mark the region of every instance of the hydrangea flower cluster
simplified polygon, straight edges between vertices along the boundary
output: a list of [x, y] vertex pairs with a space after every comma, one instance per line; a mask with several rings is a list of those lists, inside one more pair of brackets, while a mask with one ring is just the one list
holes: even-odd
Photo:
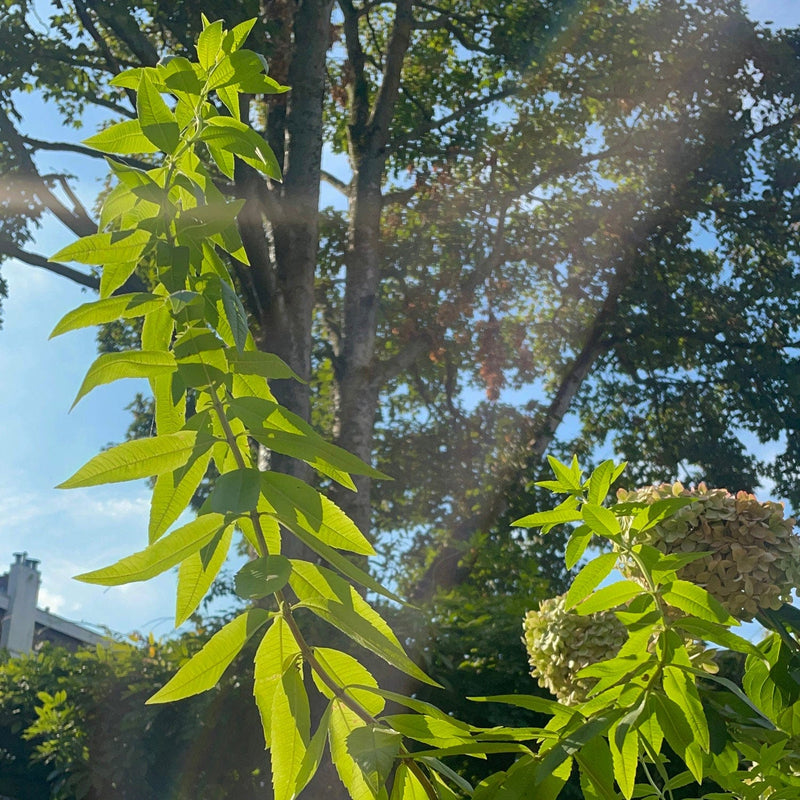
[[800, 537], [794, 531], [794, 518], [784, 518], [783, 504], [773, 502], [759, 502], [754, 495], [744, 492], [733, 495], [722, 489], [709, 489], [703, 482], [693, 489], [687, 489], [680, 483], [617, 492], [619, 501], [652, 503], [661, 499], [680, 496], [694, 498], [695, 502], [680, 509], [655, 527], [638, 534], [637, 541], [651, 545], [666, 554], [708, 551], [710, 555], [682, 567], [678, 577], [703, 587], [723, 605], [730, 614], [742, 620], [750, 620], [762, 609], [777, 609], [785, 602], [790, 602], [793, 587], [800, 585]]
[[528, 653], [532, 676], [537, 678], [540, 686], [549, 690], [565, 705], [574, 705], [584, 701], [596, 682], [595, 678], [576, 679], [575, 674], [584, 667], [614, 657], [621, 647], [627, 636], [625, 628], [612, 611], [585, 616], [565, 609], [565, 595], [540, 601], [539, 609], [528, 612], [523, 622], [524, 640]]

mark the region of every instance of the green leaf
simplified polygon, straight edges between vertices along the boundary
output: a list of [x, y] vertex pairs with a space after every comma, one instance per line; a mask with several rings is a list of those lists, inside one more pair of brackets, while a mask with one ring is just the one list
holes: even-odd
[[548, 511], [539, 512], [526, 516], [511, 523], [513, 526], [530, 528], [537, 527], [541, 527], [549, 529], [555, 525], [565, 523], [576, 521], [581, 519], [581, 513], [577, 506], [577, 499], [570, 497], [556, 508]]
[[[301, 526], [295, 525], [291, 530], [298, 539], [311, 550], [321, 556], [340, 573], [354, 582], [384, 597], [402, 605], [407, 605], [403, 599], [382, 585], [368, 573], [358, 567], [347, 557], [322, 542], [315, 536], [306, 532]], [[268, 517], [269, 521], [274, 523], [277, 528], [277, 523], [272, 517]]]
[[588, 562], [576, 576], [567, 593], [565, 600], [565, 608], [570, 609], [574, 607], [588, 596], [613, 570], [617, 561], [617, 553], [605, 553]]
[[437, 686], [405, 653], [401, 645], [384, 620], [347, 582], [329, 570], [307, 562], [293, 560], [290, 584], [304, 606], [366, 648], [370, 650], [398, 669], [425, 683]]
[[443, 748], [460, 746], [466, 743], [474, 743], [471, 734], [460, 725], [438, 716], [434, 717], [421, 714], [395, 714], [385, 716], [382, 720], [404, 736], [428, 744]]
[[662, 684], [667, 697], [675, 703], [683, 712], [691, 730], [695, 742], [697, 742], [703, 751], [708, 752], [710, 745], [708, 726], [704, 711], [693, 678], [682, 669], [669, 665], [664, 667], [662, 675]]
[[237, 350], [243, 352], [248, 340], [249, 328], [246, 312], [239, 297], [225, 280], [220, 281], [223, 307], [233, 335]]
[[537, 773], [536, 784], [540, 783], [550, 774], [554, 771], [568, 758], [574, 755], [593, 739], [604, 733], [614, 721], [616, 715], [610, 714], [597, 716], [576, 727], [570, 723], [573, 729], [568, 731], [546, 754], [541, 762], [540, 767]]
[[[581, 750], [575, 753], [574, 757], [580, 768], [583, 789], [583, 779], [587, 779], [598, 796], [608, 800], [618, 800], [618, 796], [613, 787], [614, 778], [613, 769], [613, 762], [608, 743], [601, 737], [595, 737], [585, 744]], [[584, 795], [589, 800], [589, 793], [584, 791]]]
[[317, 772], [322, 759], [325, 744], [327, 740], [332, 706], [330, 702], [320, 720], [317, 730], [311, 739], [297, 772], [295, 782], [294, 797], [298, 796]]
[[608, 509], [598, 505], [594, 505], [587, 503], [582, 506], [582, 515], [584, 520], [595, 533], [606, 538], [610, 538], [615, 536], [620, 533], [620, 526], [618, 518]]
[[87, 583], [111, 586], [147, 580], [176, 565], [208, 543], [225, 524], [224, 518], [217, 514], [205, 514], [188, 523], [150, 545], [143, 550], [122, 559], [111, 566], [79, 575], [74, 578]]
[[174, 153], [180, 143], [180, 129], [174, 115], [170, 110], [151, 80], [147, 72], [142, 72], [140, 79], [137, 94], [137, 112], [142, 132], [146, 138], [160, 150], [168, 154]]
[[427, 793], [425, 789], [416, 776], [405, 763], [401, 763], [398, 767], [395, 773], [393, 788], [390, 800], [429, 800]]
[[306, 755], [310, 737], [310, 712], [308, 698], [303, 684], [302, 671], [297, 667], [302, 661], [289, 663], [279, 682], [275, 685], [271, 717], [271, 755], [272, 781], [275, 800], [292, 800], [295, 796], [295, 787], [300, 768]]
[[297, 660], [300, 654], [300, 649], [286, 622], [281, 616], [277, 616], [263, 638], [256, 652], [254, 664], [254, 696], [260, 714], [267, 747], [271, 746], [272, 715], [273, 701], [277, 685], [281, 680], [287, 666]]
[[684, 753], [687, 747], [693, 740], [692, 731], [680, 706], [669, 698], [658, 694], [652, 694], [651, 697], [656, 713], [658, 724], [671, 748], [680, 755]]
[[208, 124], [202, 131], [200, 135], [202, 140], [230, 150], [243, 161], [255, 169], [262, 172], [274, 180], [281, 181], [281, 170], [273, 152], [265, 140], [250, 127], [230, 117], [213, 117], [207, 120]]
[[582, 525], [572, 533], [565, 549], [565, 565], [569, 571], [575, 566], [582, 557], [594, 534], [588, 526]]
[[151, 498], [148, 532], [149, 543], [156, 541], [178, 518], [187, 507], [206, 473], [210, 459], [210, 453], [206, 453], [173, 472], [163, 473], [157, 477]]
[[683, 580], [677, 580], [664, 585], [663, 598], [668, 604], [696, 617], [713, 622], [717, 622], [727, 625], [739, 625], [738, 621], [733, 618], [716, 599], [704, 589], [697, 585]]
[[257, 469], [249, 468], [247, 469], [238, 469], [225, 473], [218, 478], [207, 502], [210, 510], [225, 514], [243, 514], [255, 510], [258, 504], [261, 482], [261, 474]]
[[229, 402], [230, 413], [243, 421], [254, 437], [271, 449], [300, 459], [346, 486], [341, 476], [346, 476], [350, 484], [348, 472], [380, 479], [390, 479], [387, 475], [373, 468], [356, 456], [341, 448], [329, 443], [306, 421], [274, 402], [256, 397], [243, 397]]
[[129, 319], [144, 316], [160, 308], [165, 303], [164, 298], [157, 295], [146, 293], [136, 293], [117, 296], [84, 304], [68, 312], [57, 324], [51, 333], [50, 339], [67, 332], [95, 325], [100, 325], [120, 319]]
[[694, 617], [680, 617], [674, 621], [673, 625], [689, 633], [692, 638], [700, 639], [717, 644], [730, 650], [752, 655], [758, 658], [762, 657], [761, 652], [750, 642], [734, 633], [723, 625]]
[[132, 154], [145, 154], [158, 152], [159, 148], [143, 133], [139, 120], [133, 119], [114, 124], [95, 135], [84, 140], [82, 144], [103, 152], [127, 155]]
[[363, 726], [363, 721], [339, 700], [333, 700], [329, 731], [329, 736], [331, 756], [339, 777], [347, 788], [353, 800], [385, 800], [387, 796], [383, 786], [376, 792], [365, 778], [361, 770], [350, 754], [347, 744], [348, 737], [355, 730]]
[[222, 46], [223, 50], [227, 53], [233, 52], [239, 49], [246, 39], [256, 22], [256, 18], [252, 18], [237, 25], [233, 28], [225, 35]]
[[[383, 698], [379, 693], [365, 689], [358, 689], [350, 688], [356, 686], [378, 688], [377, 682], [370, 672], [354, 657], [346, 653], [330, 648], [314, 647], [314, 655], [331, 678], [355, 700], [372, 715], [376, 716], [382, 712], [385, 705]], [[312, 676], [319, 691], [327, 698], [333, 699], [334, 695], [331, 689], [313, 671]]]
[[346, 738], [346, 745], [348, 753], [359, 768], [364, 779], [376, 796], [384, 785], [399, 753], [402, 740], [400, 734], [375, 725], [366, 725], [350, 731]]
[[221, 53], [223, 37], [223, 24], [222, 20], [219, 20], [207, 25], [198, 37], [196, 48], [199, 63], [207, 71], [211, 70], [217, 58]]
[[679, 509], [696, 501], [692, 498], [682, 497], [674, 497], [655, 501], [643, 509], [635, 516], [631, 526], [632, 531], [643, 532], [652, 528], [659, 524], [663, 520], [671, 516]]
[[173, 355], [167, 351], [154, 351], [137, 350], [102, 354], [94, 361], [87, 373], [72, 404], [71, 409], [87, 394], [94, 388], [124, 378], [150, 378], [174, 372], [177, 367]]
[[196, 609], [207, 593], [227, 557], [233, 534], [234, 526], [228, 526], [216, 535], [212, 539], [201, 551], [194, 553], [182, 561], [179, 568], [176, 601], [176, 614], [175, 627], [182, 625]]
[[263, 72], [263, 64], [255, 53], [246, 50], [234, 52], [221, 60], [210, 74], [207, 89], [212, 90], [247, 80]]
[[582, 488], [580, 476], [580, 470], [575, 457], [569, 467], [554, 457], [548, 455], [547, 459], [561, 487], [558, 491], [582, 493]]
[[163, 82], [168, 89], [197, 97], [202, 93], [203, 83], [200, 77], [201, 70], [186, 58], [179, 56], [175, 56], [162, 68]]
[[259, 473], [262, 493], [276, 518], [291, 530], [299, 527], [316, 537], [328, 546], [364, 555], [375, 555], [374, 548], [358, 529], [353, 521], [333, 502], [299, 479], [276, 472]]
[[235, 576], [235, 593], [243, 599], [250, 600], [263, 598], [278, 591], [284, 587], [288, 581], [291, 571], [291, 563], [286, 557], [279, 555], [270, 555], [253, 560], [244, 565]]
[[167, 684], [147, 700], [147, 704], [167, 703], [198, 694], [214, 687], [226, 669], [240, 651], [249, 638], [266, 623], [271, 615], [264, 609], [251, 609], [238, 616], [212, 636], [205, 646], [186, 663], [172, 678]]
[[286, 363], [275, 354], [258, 351], [246, 351], [242, 352], [234, 348], [228, 348], [225, 353], [229, 364], [234, 373], [245, 375], [257, 375], [269, 379], [292, 379], [301, 383], [305, 383]]
[[577, 606], [576, 611], [583, 616], [615, 608], [635, 597], [644, 593], [642, 587], [633, 581], [624, 580], [613, 583], [596, 591], [588, 598]]
[[76, 488], [145, 478], [175, 470], [187, 462], [195, 449], [197, 437], [196, 431], [179, 431], [179, 432], [126, 442], [96, 455], [71, 477], [55, 488]]
[[100, 280], [99, 293], [100, 297], [104, 299], [108, 298], [128, 280], [135, 271], [137, 265], [136, 261], [115, 263], [109, 262], [105, 264], [102, 271]]
[[59, 251], [48, 260], [52, 261], [71, 261], [91, 265], [128, 264], [136, 262], [151, 241], [151, 234], [146, 230], [138, 229], [105, 233], [99, 233], [86, 236], [67, 246]]
[[497, 695], [493, 696], [476, 696], [466, 698], [475, 702], [493, 702], [512, 705], [530, 710], [542, 714], [553, 715], [565, 713], [569, 716], [574, 716], [577, 712], [553, 700], [534, 695]]
[[609, 743], [617, 782], [624, 797], [628, 800], [632, 797], [638, 765], [638, 735], [636, 731], [626, 727], [621, 736], [617, 734], [622, 731], [623, 726], [619, 724], [612, 729], [609, 738]]
[[600, 506], [607, 496], [615, 471], [615, 463], [611, 460], [606, 460], [599, 465], [592, 473], [589, 480], [587, 498], [588, 503], [596, 506]]

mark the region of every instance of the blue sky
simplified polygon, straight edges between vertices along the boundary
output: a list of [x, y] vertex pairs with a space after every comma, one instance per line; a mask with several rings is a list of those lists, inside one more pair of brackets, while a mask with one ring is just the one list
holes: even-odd
[[[70, 580], [75, 573], [103, 566], [145, 546], [149, 496], [143, 481], [64, 492], [53, 488], [103, 447], [123, 438], [130, 416], [124, 409], [142, 386], [130, 381], [98, 388], [68, 414], [68, 409], [86, 370], [97, 353], [93, 331], [74, 332], [48, 342], [48, 334], [63, 313], [92, 297], [77, 286], [53, 274], [13, 262], [3, 264], [2, 273], [10, 285], [0, 332], [0, 371], [5, 389], [0, 394], [0, 526], [0, 572], [10, 563], [13, 552], [24, 551], [41, 560], [43, 582], [39, 603], [64, 616], [125, 632], [137, 630], [166, 636], [172, 629], [175, 575], [168, 573], [149, 583], [107, 589], [85, 585]], [[86, 160], [60, 153], [39, 164], [45, 171], [50, 167], [79, 174], [78, 195], [90, 207], [104, 176], [103, 162], [87, 165]], [[95, 123], [89, 122], [82, 132], [52, 130], [56, 115], [32, 97], [25, 98], [26, 118], [36, 120], [30, 133], [41, 138], [82, 138], [93, 133]], [[748, 5], [756, 18], [783, 26], [800, 25], [800, 3], [795, 0], [752, 0]], [[52, 219], [42, 227], [31, 249], [43, 254], [53, 253], [73, 238]]]

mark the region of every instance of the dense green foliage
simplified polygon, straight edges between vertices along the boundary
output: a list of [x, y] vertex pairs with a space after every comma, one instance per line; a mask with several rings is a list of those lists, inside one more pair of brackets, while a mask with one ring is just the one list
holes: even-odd
[[[156, 435], [118, 445], [94, 457], [60, 486], [67, 488], [154, 477], [148, 546], [110, 566], [85, 573], [78, 579], [107, 586], [143, 581], [178, 565], [176, 623], [186, 620], [202, 600], [223, 562], [237, 528], [256, 556], [235, 577], [235, 591], [247, 606], [216, 632], [146, 703], [159, 706], [211, 691], [246, 646], [255, 647], [253, 691], [270, 757], [275, 800], [291, 800], [309, 785], [327, 751], [353, 800], [449, 800], [466, 795], [478, 800], [555, 799], [577, 768], [585, 797], [671, 797], [674, 789], [696, 783], [703, 794], [753, 798], [765, 789], [787, 799], [798, 794], [794, 741], [799, 685], [793, 674], [798, 648], [788, 629], [796, 615], [770, 598], [769, 622], [780, 630], [758, 648], [730, 630], [739, 623], [710, 591], [681, 577], [681, 570], [706, 553], [668, 553], [649, 543], [646, 534], [694, 499], [682, 496], [602, 505], [625, 466], [604, 462], [585, 479], [576, 459], [569, 466], [550, 458], [555, 477], [539, 487], [568, 496], [552, 511], [534, 513], [515, 523], [524, 528], [568, 525], [567, 567], [576, 566], [594, 540], [614, 547], [583, 565], [562, 602], [561, 611], [587, 615], [613, 612], [628, 636], [618, 653], [575, 674], [582, 690], [561, 703], [534, 695], [487, 695], [488, 680], [475, 700], [544, 714], [548, 719], [474, 726], [421, 699], [380, 688], [372, 657], [422, 685], [437, 685], [408, 655], [395, 633], [357, 587], [398, 603], [397, 597], [349, 559], [374, 553], [369, 540], [331, 499], [297, 477], [259, 467], [257, 445], [306, 463], [327, 480], [353, 491], [353, 474], [385, 477], [354, 456], [332, 445], [274, 398], [269, 382], [296, 377], [280, 358], [257, 350], [225, 262], [246, 257], [234, 221], [243, 203], [225, 201], [197, 153], [205, 151], [223, 174], [233, 173], [236, 158], [278, 180], [278, 166], [266, 143], [238, 118], [240, 91], [279, 92], [284, 88], [264, 76], [262, 58], [242, 48], [250, 23], [225, 31], [221, 22], [206, 23], [197, 43], [198, 64], [180, 57], [121, 73], [114, 82], [136, 93], [137, 117], [94, 136], [88, 143], [107, 152], [116, 183], [103, 202], [100, 230], [68, 246], [55, 257], [101, 266], [100, 299], [67, 313], [53, 334], [123, 318], [142, 318], [141, 347], [102, 355], [92, 364], [74, 402], [100, 385], [125, 377], [147, 377], [155, 397]], [[748, 655], [741, 687], [704, 669], [708, 657], [700, 641]], [[507, 766], [473, 786], [443, 760], [505, 753]], [[219, 476], [194, 521], [173, 528], [213, 459]], [[113, 294], [140, 265], [153, 274], [152, 292]], [[318, 636], [321, 621], [358, 645], [357, 656]], [[147, 168], [119, 161], [114, 154], [163, 152], [163, 162]], [[69, 696], [42, 696], [42, 731]], [[300, 541], [314, 556], [286, 557], [290, 541]], [[600, 587], [618, 562], [628, 577]], [[502, 579], [529, 585], [530, 577], [512, 572]], [[230, 114], [222, 115], [211, 101], [213, 92]]]
[[[24, 800], [125, 798], [144, 800], [191, 797], [213, 800], [230, 797], [262, 798], [269, 778], [259, 734], [260, 725], [251, 694], [252, 672], [245, 676], [231, 669], [215, 690], [173, 706], [145, 706], [145, 699], [208, 640], [208, 634], [192, 633], [175, 640], [108, 643], [96, 651], [71, 652], [48, 647], [34, 655], [7, 660], [0, 664], [0, 795]], [[220, 741], [226, 741], [225, 758], [219, 758]]]

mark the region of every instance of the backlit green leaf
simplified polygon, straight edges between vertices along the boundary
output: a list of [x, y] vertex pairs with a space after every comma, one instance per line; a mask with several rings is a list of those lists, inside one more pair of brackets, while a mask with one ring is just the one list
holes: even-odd
[[276, 518], [292, 530], [298, 526], [331, 547], [372, 556], [375, 552], [373, 547], [358, 529], [353, 521], [333, 502], [304, 482], [291, 476], [273, 472], [260, 473], [261, 489], [264, 498], [271, 507]]
[[293, 560], [290, 584], [304, 606], [398, 669], [426, 683], [437, 686], [405, 653], [401, 645], [384, 620], [347, 582], [331, 571], [308, 562]]
[[206, 26], [199, 36], [196, 47], [199, 62], [204, 69], [208, 71], [212, 68], [217, 58], [221, 53], [221, 49], [223, 38], [223, 24], [222, 20], [218, 20]]
[[665, 693], [682, 711], [691, 729], [694, 740], [707, 753], [709, 749], [709, 734], [707, 722], [693, 678], [680, 668], [668, 665], [664, 667], [662, 680]]
[[217, 480], [208, 500], [210, 510], [220, 513], [242, 514], [257, 509], [261, 484], [261, 473], [255, 469], [236, 469], [220, 476]]
[[145, 137], [160, 150], [169, 154], [174, 153], [178, 146], [180, 138], [180, 129], [177, 121], [151, 80], [147, 72], [143, 72], [140, 78], [137, 94], [137, 112], [142, 131]]
[[210, 459], [210, 453], [206, 453], [174, 471], [161, 474], [156, 480], [151, 498], [148, 532], [149, 542], [154, 542], [173, 524], [187, 507], [207, 471]]
[[207, 593], [228, 555], [233, 534], [233, 526], [228, 526], [211, 540], [205, 547], [182, 561], [178, 573], [175, 628], [181, 626], [196, 609]]
[[284, 619], [277, 615], [263, 638], [256, 653], [254, 664], [254, 697], [261, 716], [266, 745], [271, 746], [272, 714], [273, 701], [277, 685], [289, 664], [295, 661], [300, 654], [299, 647]]
[[346, 737], [346, 746], [349, 754], [361, 771], [363, 777], [376, 795], [385, 784], [401, 746], [402, 738], [400, 734], [376, 725], [367, 725], [353, 729]]
[[120, 231], [112, 233], [99, 233], [86, 236], [67, 246], [51, 257], [50, 261], [72, 261], [92, 265], [124, 264], [135, 263], [151, 241], [151, 235], [147, 230], [134, 230]]
[[577, 606], [576, 611], [582, 616], [616, 608], [644, 592], [641, 586], [633, 581], [625, 581], [616, 582], [597, 590], [589, 597]]
[[401, 763], [396, 770], [392, 792], [390, 800], [429, 800], [427, 793], [417, 777], [405, 763]]
[[245, 375], [257, 375], [269, 379], [292, 379], [303, 382], [297, 374], [281, 359], [276, 355], [259, 351], [240, 351], [230, 347], [226, 352], [228, 362], [234, 373]]
[[569, 609], [574, 607], [583, 600], [609, 575], [616, 564], [617, 558], [616, 553], [605, 553], [592, 560], [584, 566], [576, 576], [567, 593], [565, 600], [565, 607]]
[[154, 294], [146, 293], [135, 293], [116, 296], [84, 304], [68, 312], [57, 324], [50, 335], [50, 339], [69, 331], [96, 325], [100, 325], [120, 319], [130, 319], [146, 315], [160, 308], [164, 303], [164, 298]]
[[333, 700], [330, 721], [330, 746], [332, 759], [340, 778], [347, 788], [353, 800], [386, 800], [387, 794], [382, 786], [377, 793], [365, 778], [361, 770], [350, 754], [347, 745], [348, 738], [354, 730], [363, 727], [364, 723], [359, 717], [339, 700]]
[[158, 540], [143, 550], [125, 558], [108, 567], [76, 576], [76, 580], [101, 585], [111, 586], [147, 580], [178, 564], [183, 560], [207, 544], [224, 525], [224, 517], [217, 514], [207, 514], [199, 517]]
[[196, 446], [197, 435], [196, 431], [179, 431], [179, 432], [126, 442], [96, 455], [71, 477], [56, 488], [76, 488], [132, 480], [149, 477], [174, 470], [188, 462]]
[[598, 505], [594, 505], [587, 503], [582, 506], [582, 515], [584, 520], [595, 533], [606, 538], [614, 536], [620, 532], [620, 523], [616, 516], [608, 509]]
[[664, 586], [663, 598], [668, 604], [699, 618], [728, 625], [739, 625], [738, 621], [733, 618], [716, 599], [704, 589], [697, 585], [683, 580], [676, 580]]
[[250, 637], [269, 620], [269, 612], [263, 609], [251, 609], [238, 616], [218, 631], [197, 654], [179, 670], [167, 684], [147, 700], [147, 704], [154, 704], [171, 702], [206, 691], [214, 686]]
[[83, 141], [84, 145], [106, 153], [125, 154], [144, 154], [158, 152], [159, 148], [143, 133], [139, 120], [133, 119], [114, 124]]
[[228, 284], [225, 280], [220, 281], [223, 307], [233, 335], [237, 350], [243, 352], [247, 343], [249, 332], [249, 327], [246, 312], [239, 297]]
[[[379, 688], [377, 682], [370, 672], [353, 656], [335, 649], [320, 647], [314, 647], [314, 655], [330, 677], [332, 677], [339, 686], [346, 689], [348, 695], [352, 697], [373, 716], [380, 714], [385, 705], [382, 695], [363, 689], [354, 689], [345, 687], [360, 686], [367, 686], [375, 689]], [[334, 695], [331, 689], [313, 672], [313, 679], [319, 691], [329, 699], [333, 699]]]
[[253, 560], [244, 565], [235, 576], [235, 590], [237, 595], [244, 599], [259, 599], [282, 589], [288, 581], [291, 571], [291, 563], [286, 557], [279, 555], [270, 555]]
[[308, 698], [303, 684], [302, 673], [295, 662], [291, 661], [275, 687], [271, 717], [271, 760], [273, 789], [275, 800], [293, 800], [298, 773], [306, 755], [310, 737], [310, 714]]
[[330, 703], [321, 717], [317, 730], [311, 739], [301, 763], [297, 771], [295, 782], [295, 796], [299, 795], [316, 773], [321, 762], [328, 735], [328, 730], [332, 708]]
[[173, 355], [167, 351], [154, 351], [136, 350], [102, 354], [94, 361], [87, 373], [72, 404], [72, 408], [95, 387], [125, 378], [150, 378], [176, 371], [176, 364]]

